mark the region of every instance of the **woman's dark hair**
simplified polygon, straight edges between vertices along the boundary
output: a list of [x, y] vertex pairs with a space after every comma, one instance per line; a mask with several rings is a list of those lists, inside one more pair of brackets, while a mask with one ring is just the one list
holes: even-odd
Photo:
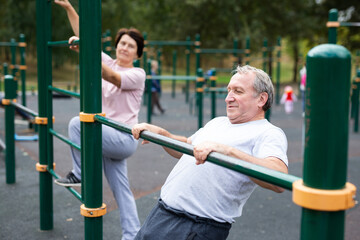
[[115, 48], [116, 48], [122, 36], [125, 34], [129, 35], [130, 37], [136, 41], [137, 45], [137, 54], [139, 58], [142, 56], [144, 45], [144, 39], [140, 31], [134, 28], [128, 28], [130, 29], [124, 28], [122, 28], [118, 30], [118, 31], [115, 38]]

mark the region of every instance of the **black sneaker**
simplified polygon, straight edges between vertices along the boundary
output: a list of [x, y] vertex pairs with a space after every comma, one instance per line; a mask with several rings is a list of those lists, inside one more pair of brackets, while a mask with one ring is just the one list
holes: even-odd
[[67, 178], [63, 178], [57, 179], [56, 178], [55, 183], [61, 186], [70, 187], [81, 186], [81, 181], [71, 172], [70, 171], [66, 177]]

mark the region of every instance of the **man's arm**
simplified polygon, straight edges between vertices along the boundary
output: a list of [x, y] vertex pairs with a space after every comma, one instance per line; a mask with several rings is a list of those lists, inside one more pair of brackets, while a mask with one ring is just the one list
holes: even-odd
[[54, 0], [54, 2], [62, 7], [66, 10], [68, 18], [72, 28], [75, 35], [79, 37], [79, 17], [77, 13], [71, 4], [68, 0]]
[[[133, 126], [132, 131], [132, 133], [135, 139], [139, 139], [140, 137], [140, 133], [145, 130], [162, 135], [179, 141], [190, 143], [190, 141], [187, 137], [172, 134], [166, 130], [160, 127], [146, 123], [141, 123]], [[184, 154], [182, 153], [166, 147], [163, 147], [166, 152], [172, 156], [178, 159]], [[145, 144], [149, 142], [145, 140], [141, 144]]]
[[[211, 152], [216, 152], [221, 153], [225, 155], [233, 157], [255, 164], [274, 170], [279, 171], [284, 173], [288, 173], [288, 169], [286, 165], [283, 161], [278, 158], [274, 157], [269, 157], [262, 159], [254, 157], [239, 150], [235, 148], [225, 145], [213, 142], [204, 142], [199, 144], [194, 147], [194, 155], [196, 160], [196, 164], [203, 164], [208, 156]], [[257, 179], [251, 178], [255, 183], [264, 188], [272, 190], [272, 191], [280, 193], [284, 191], [284, 189]]]

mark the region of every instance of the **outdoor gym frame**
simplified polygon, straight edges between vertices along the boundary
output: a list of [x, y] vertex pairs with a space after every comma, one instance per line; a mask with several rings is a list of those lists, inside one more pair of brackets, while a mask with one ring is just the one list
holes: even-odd
[[[17, 74], [20, 70], [21, 83], [22, 101], [22, 105], [26, 107], [26, 72], [27, 68], [26, 63], [26, 48], [25, 35], [20, 33], [19, 38], [19, 42], [16, 42], [14, 38], [11, 39], [10, 42], [0, 42], [0, 47], [10, 47], [11, 57], [11, 61], [10, 68], [12, 72], [11, 73], [14, 77], [16, 81], [17, 79]], [[7, 63], [3, 63], [3, 74], [4, 76], [8, 74], [8, 67], [9, 67]], [[20, 65], [16, 64], [16, 56], [17, 48], [19, 48], [20, 58]], [[1, 82], [0, 84], [0, 93], [1, 91]]]
[[[355, 186], [346, 182], [349, 97], [351, 56], [345, 48], [334, 44], [323, 44], [312, 49], [307, 55], [308, 75], [305, 122], [306, 126], [304, 164], [304, 179], [272, 170], [234, 158], [217, 153], [212, 153], [208, 156], [207, 161], [293, 191], [293, 201], [303, 207], [302, 214], [301, 239], [312, 240], [344, 239], [345, 210], [355, 206]], [[81, 146], [73, 146], [81, 149], [82, 163], [82, 195], [74, 194], [83, 204], [80, 211], [84, 218], [85, 239], [102, 239], [102, 217], [106, 212], [106, 207], [102, 202], [102, 184], [101, 123], [131, 134], [131, 127], [104, 117], [101, 110], [101, 0], [90, 1], [80, 0], [80, 66], [80, 98]], [[40, 185], [40, 230], [53, 230], [53, 212], [52, 177], [57, 177], [54, 171], [53, 154], [53, 136], [57, 136], [52, 128], [53, 124], [51, 76], [51, 49], [49, 45], [51, 34], [51, 1], [37, 0], [38, 77], [39, 91], [38, 99], [39, 113], [27, 110], [31, 114], [37, 118], [36, 122], [39, 126], [39, 162], [35, 167], [39, 171]], [[14, 108], [19, 106], [14, 101], [16, 91], [13, 76], [7, 75], [5, 79], [5, 98], [2, 102], [5, 106], [6, 130], [6, 173], [8, 177], [8, 167], [12, 167], [15, 174], [14, 132]], [[141, 134], [142, 138], [187, 154], [192, 155], [194, 146], [146, 131]], [[328, 93], [337, 93], [337, 98], [327, 98]], [[58, 137], [68, 143], [65, 137]], [[322, 121], [325, 115], [328, 122]], [[327, 69], [326, 73], [320, 69]]]
[[[331, 9], [330, 11], [329, 9], [328, 21], [326, 25], [328, 28], [328, 42], [331, 43], [336, 44], [337, 42], [337, 28], [340, 27], [360, 27], [360, 22], [342, 22], [338, 21], [338, 10], [336, 9]], [[351, 110], [351, 117], [354, 118], [354, 127], [353, 131], [358, 133], [359, 125], [359, 109], [360, 75], [360, 69], [358, 69], [358, 65], [356, 65], [356, 75], [353, 81], [352, 86]], [[358, 56], [359, 55], [359, 51], [357, 51]]]

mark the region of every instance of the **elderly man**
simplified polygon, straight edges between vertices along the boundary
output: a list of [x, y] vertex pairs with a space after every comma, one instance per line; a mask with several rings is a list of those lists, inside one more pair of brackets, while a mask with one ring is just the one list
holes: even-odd
[[273, 86], [268, 75], [261, 70], [250, 66], [237, 67], [237, 68], [228, 85], [228, 94], [225, 100], [226, 102], [227, 117], [218, 117], [213, 119], [189, 138], [175, 135], [159, 127], [145, 123], [135, 125], [131, 131], [137, 140], [141, 132], [146, 130], [194, 145], [194, 157], [163, 147], [171, 156], [180, 159], [171, 172], [162, 188], [159, 202], [151, 212], [141, 229], [138, 233], [136, 239], [226, 239], [235, 217], [241, 216], [243, 206], [257, 185], [281, 193], [283, 189], [211, 163], [205, 161], [210, 152], [217, 152], [285, 173], [288, 173], [287, 146], [287, 139], [282, 130], [268, 122], [264, 117], [266, 112], [271, 106], [273, 99]]

